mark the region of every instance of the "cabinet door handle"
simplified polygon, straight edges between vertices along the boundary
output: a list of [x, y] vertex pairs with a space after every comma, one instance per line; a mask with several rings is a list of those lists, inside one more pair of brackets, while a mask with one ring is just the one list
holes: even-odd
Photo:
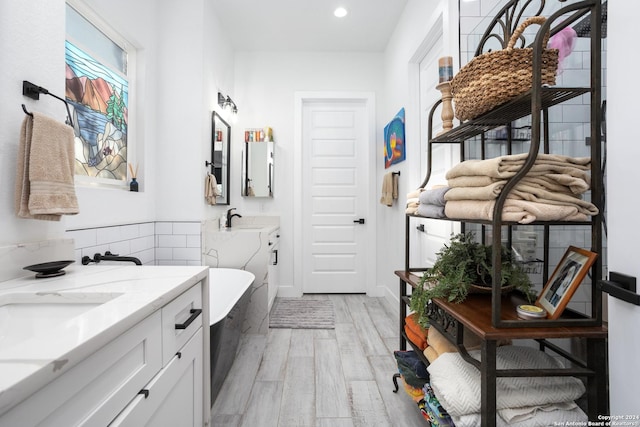
[[358, 219], [353, 221], [354, 223], [361, 224], [365, 224], [365, 220], [364, 218], [360, 218]]
[[275, 257], [274, 261], [272, 265], [277, 265], [278, 263], [278, 250], [274, 250], [273, 252]]
[[191, 316], [183, 323], [179, 324], [179, 323], [175, 324], [175, 329], [185, 329], [201, 314], [202, 310], [203, 309], [192, 309], [190, 310]]

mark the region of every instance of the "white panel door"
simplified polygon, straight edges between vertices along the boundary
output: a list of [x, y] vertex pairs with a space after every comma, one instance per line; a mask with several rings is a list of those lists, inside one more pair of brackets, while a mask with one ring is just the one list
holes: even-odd
[[[305, 102], [302, 111], [302, 172], [303, 289], [303, 293], [366, 293], [365, 272], [365, 258], [367, 233], [366, 212], [368, 204], [367, 166], [368, 127], [365, 101], [343, 101]], [[357, 223], [362, 217], [364, 224]]]
[[[420, 96], [421, 130], [423, 153], [421, 170], [424, 178], [428, 169], [427, 157], [428, 119], [430, 111], [437, 100], [441, 98], [441, 94], [436, 88], [439, 82], [438, 67], [438, 58], [443, 55], [443, 40], [441, 35], [434, 43], [420, 63]], [[425, 219], [420, 221], [424, 224], [424, 232], [419, 232], [418, 237], [420, 244], [420, 259], [412, 261], [413, 265], [430, 266], [435, 262], [436, 254], [450, 239], [451, 234], [458, 232], [460, 227], [458, 222]], [[445, 173], [455, 164], [459, 162], [459, 150], [450, 144], [435, 144], [432, 148], [431, 174], [427, 188], [431, 188], [435, 185], [446, 185]], [[437, 109], [433, 118], [433, 137], [441, 130], [441, 110]], [[441, 26], [442, 21], [438, 21]]]

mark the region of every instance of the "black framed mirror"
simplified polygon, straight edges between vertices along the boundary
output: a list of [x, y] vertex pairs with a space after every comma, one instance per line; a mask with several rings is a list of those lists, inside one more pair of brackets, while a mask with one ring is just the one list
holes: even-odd
[[215, 110], [212, 115], [211, 161], [206, 163], [210, 168], [210, 173], [215, 178], [217, 191], [216, 204], [225, 205], [229, 205], [230, 201], [230, 153], [231, 129], [229, 125]]

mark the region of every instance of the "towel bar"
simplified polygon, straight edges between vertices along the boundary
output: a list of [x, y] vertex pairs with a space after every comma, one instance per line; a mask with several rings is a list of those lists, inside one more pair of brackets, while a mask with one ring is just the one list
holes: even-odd
[[[67, 112], [67, 119], [66, 123], [72, 127], [73, 127], [73, 123], [68, 103], [65, 99], [57, 96], [51, 93], [45, 88], [36, 85], [28, 81], [24, 80], [22, 93], [23, 95], [35, 100], [39, 100], [40, 93], [44, 94], [49, 95], [63, 102], [65, 105]], [[33, 117], [32, 113], [28, 112], [24, 104], [22, 106], [24, 112], [29, 115]]]

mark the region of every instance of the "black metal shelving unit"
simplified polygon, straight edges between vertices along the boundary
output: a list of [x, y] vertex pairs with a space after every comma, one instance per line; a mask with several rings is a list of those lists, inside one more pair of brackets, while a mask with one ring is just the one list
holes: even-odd
[[[497, 199], [492, 220], [444, 219], [491, 228], [493, 252], [493, 281], [491, 295], [473, 296], [458, 305], [438, 300], [433, 300], [428, 309], [432, 325], [456, 345], [465, 359], [480, 369], [482, 380], [482, 427], [496, 426], [496, 378], [514, 376], [562, 376], [573, 375], [586, 378], [588, 415], [591, 420], [608, 413], [608, 401], [606, 363], [606, 348], [607, 330], [603, 325], [602, 294], [597, 282], [602, 276], [602, 256], [598, 257], [591, 269], [591, 316], [566, 309], [558, 320], [521, 320], [515, 314], [515, 305], [520, 302], [516, 297], [503, 294], [501, 284], [501, 251], [503, 226], [507, 229], [509, 245], [511, 241], [511, 227], [519, 224], [502, 221], [502, 208], [509, 193], [533, 165], [539, 152], [550, 153], [549, 108], [587, 94], [590, 107], [591, 201], [601, 212], [587, 221], [536, 221], [529, 225], [543, 226], [543, 282], [547, 281], [549, 274], [549, 235], [554, 226], [578, 226], [591, 227], [591, 251], [600, 254], [602, 249], [603, 177], [601, 167], [601, 0], [586, 0], [568, 4], [550, 16], [537, 32], [533, 45], [533, 89], [481, 116], [463, 123], [440, 135], [432, 137], [432, 119], [442, 102], [437, 102], [429, 113], [427, 154], [428, 158], [428, 171], [421, 187], [426, 187], [430, 177], [433, 144], [460, 144], [461, 161], [465, 160], [465, 141], [479, 136], [484, 146], [484, 134], [500, 126], [510, 127], [515, 120], [530, 116], [531, 124], [531, 138], [529, 154], [522, 168], [506, 185]], [[591, 78], [589, 87], [542, 87], [540, 68], [543, 36], [548, 30], [552, 35], [565, 26], [584, 21], [585, 17], [591, 21], [590, 44]], [[496, 369], [496, 343], [502, 339], [533, 339], [538, 341], [541, 349], [553, 352], [569, 361], [573, 367], [562, 370], [530, 372]], [[410, 273], [426, 269], [410, 265], [410, 238], [412, 215], [407, 215], [405, 221], [405, 269], [394, 273], [400, 278], [400, 349], [406, 349], [407, 341], [404, 331], [404, 321], [409, 303], [408, 291], [419, 283], [419, 278]], [[532, 3], [522, 0], [511, 0], [503, 7], [485, 33], [476, 54], [481, 53], [482, 46], [497, 27], [507, 32], [517, 26], [513, 17], [523, 18], [515, 12], [520, 3]], [[555, 338], [577, 338], [586, 339], [588, 352], [585, 360], [580, 360], [547, 340]], [[482, 349], [483, 363], [479, 363], [470, 357], [464, 348], [463, 337], [465, 333], [475, 334], [483, 340]], [[508, 40], [511, 34], [503, 34], [502, 40]], [[511, 132], [507, 143], [511, 152]], [[539, 0], [542, 10], [545, 0]]]

